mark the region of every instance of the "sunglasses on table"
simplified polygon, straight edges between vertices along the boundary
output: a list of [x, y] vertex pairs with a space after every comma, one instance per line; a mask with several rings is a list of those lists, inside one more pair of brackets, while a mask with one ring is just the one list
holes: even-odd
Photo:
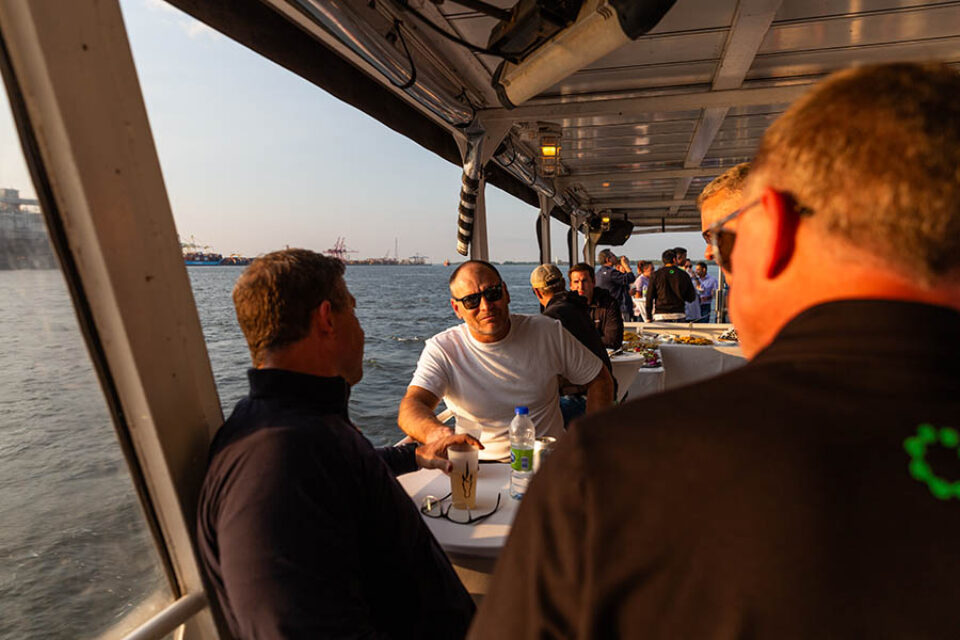
[[480, 305], [481, 297], [487, 300], [487, 302], [495, 302], [500, 300], [503, 296], [503, 283], [502, 282], [489, 287], [477, 293], [470, 294], [461, 298], [452, 297], [456, 302], [460, 302], [466, 309], [471, 310], [476, 308]]
[[[720, 267], [729, 274], [733, 272], [731, 258], [736, 239], [736, 231], [724, 228], [725, 225], [761, 203], [761, 199], [756, 199], [734, 211], [713, 223], [706, 231], [702, 232], [702, 237], [713, 249], [714, 255]], [[802, 216], [810, 215], [814, 212], [806, 207], [797, 204], [790, 199], [791, 207], [796, 214]]]
[[453, 494], [449, 493], [440, 498], [430, 495], [425, 496], [421, 505], [420, 511], [424, 516], [434, 518], [443, 518], [458, 524], [472, 524], [483, 520], [489, 517], [498, 511], [500, 504], [501, 496], [498, 491], [496, 504], [491, 511], [475, 516], [472, 510], [456, 510], [466, 512], [467, 516], [466, 520], [450, 517], [451, 504], [444, 506], [443, 502], [451, 498]]

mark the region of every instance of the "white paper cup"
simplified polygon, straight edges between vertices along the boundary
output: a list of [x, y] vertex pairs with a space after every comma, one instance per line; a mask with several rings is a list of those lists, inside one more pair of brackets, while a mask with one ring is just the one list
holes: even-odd
[[453, 445], [447, 448], [447, 455], [453, 466], [450, 476], [452, 500], [452, 509], [476, 509], [477, 492], [479, 469], [478, 449], [469, 445]]

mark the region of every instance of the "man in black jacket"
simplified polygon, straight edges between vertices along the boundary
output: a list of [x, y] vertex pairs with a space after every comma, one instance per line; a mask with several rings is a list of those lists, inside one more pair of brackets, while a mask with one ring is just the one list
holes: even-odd
[[[531, 484], [470, 637], [475, 638], [837, 638], [957, 638], [960, 620], [955, 591], [960, 552], [960, 291], [960, 74], [947, 65], [900, 64], [861, 67], [833, 75], [794, 104], [765, 133], [752, 167], [734, 238], [722, 225], [714, 228], [719, 261], [733, 275], [731, 313], [749, 364], [728, 374], [633, 403], [576, 422]], [[703, 419], [677, 420], [677, 407], [704, 407]]]
[[570, 289], [586, 299], [590, 316], [605, 348], [617, 350], [622, 346], [624, 324], [619, 302], [605, 289], [596, 287], [594, 267], [586, 263], [578, 263], [569, 268]]
[[250, 390], [215, 436], [199, 503], [198, 528], [200, 555], [231, 631], [237, 638], [462, 638], [473, 613], [473, 604], [444, 554], [395, 476], [425, 466], [448, 468], [447, 445], [474, 440], [462, 434], [414, 451], [412, 446], [374, 449], [351, 422], [347, 410], [350, 387], [362, 377], [364, 334], [354, 313], [355, 301], [343, 282], [343, 262], [305, 250], [293, 249], [269, 254], [255, 260], [238, 280], [233, 295], [239, 321], [256, 367], [249, 372]]
[[[566, 290], [564, 278], [559, 269], [554, 264], [542, 264], [534, 269], [530, 279], [532, 288], [542, 308], [542, 314], [560, 321], [562, 326], [593, 353], [600, 358], [612, 379], [613, 373], [611, 362], [589, 315], [586, 299], [574, 292]], [[572, 385], [563, 380], [561, 387], [560, 405], [565, 427], [575, 418], [586, 413], [586, 387], [582, 385]], [[617, 397], [616, 381], [612, 380], [613, 393], [610, 402]]]
[[663, 322], [683, 322], [686, 318], [685, 305], [697, 299], [697, 293], [690, 277], [685, 270], [675, 265], [676, 257], [674, 250], [667, 250], [662, 253], [663, 266], [653, 274], [648, 288], [648, 292], [645, 304], [647, 315], [652, 321]]

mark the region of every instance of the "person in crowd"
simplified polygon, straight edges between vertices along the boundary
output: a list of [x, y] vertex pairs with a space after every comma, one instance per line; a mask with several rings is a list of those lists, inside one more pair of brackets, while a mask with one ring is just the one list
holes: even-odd
[[715, 295], [718, 285], [717, 279], [708, 273], [706, 262], [701, 261], [696, 264], [695, 271], [695, 277], [693, 281], [698, 294], [700, 309], [700, 317], [699, 322], [709, 322], [714, 295]]
[[638, 262], [637, 271], [638, 277], [632, 285], [630, 289], [633, 303], [633, 317], [635, 321], [648, 322], [649, 318], [646, 315], [646, 306], [645, 304], [649, 283], [654, 271], [654, 264], [650, 261], [642, 260]]
[[[718, 243], [720, 263], [735, 276], [730, 309], [748, 365], [696, 385], [698, 403], [729, 408], [702, 420], [677, 421], [677, 407], [689, 404], [690, 388], [679, 388], [623, 407], [578, 421], [531, 483], [470, 638], [613, 637], [703, 638], [708, 637], [795, 638], [831, 637], [956, 638], [960, 620], [954, 589], [960, 556], [960, 487], [957, 463], [960, 366], [960, 331], [960, 74], [948, 64], [897, 64], [863, 66], [831, 75], [791, 106], [765, 133], [753, 162], [735, 234]], [[711, 230], [727, 234], [725, 223]]]
[[559, 403], [557, 375], [586, 388], [586, 409], [588, 413], [611, 406], [613, 398], [613, 381], [602, 361], [553, 319], [545, 316], [509, 314], [509, 290], [494, 266], [484, 261], [470, 260], [458, 267], [450, 277], [450, 302], [456, 316], [464, 322], [428, 339], [399, 409], [398, 423], [402, 430], [418, 442], [430, 443], [450, 437], [451, 429], [437, 420], [434, 411], [442, 398], [456, 416], [482, 428], [480, 459], [500, 460], [509, 456], [509, 426], [517, 406], [526, 406], [540, 436], [548, 435], [558, 437], [564, 433]]
[[588, 310], [605, 348], [616, 350], [622, 346], [624, 321], [620, 311], [619, 302], [605, 289], [595, 287], [594, 268], [586, 263], [577, 263], [570, 268], [568, 272], [570, 283], [570, 289], [586, 299], [588, 304]]
[[688, 253], [686, 248], [682, 247], [677, 247], [673, 249], [675, 256], [674, 262], [676, 266], [685, 269], [687, 268]]
[[[586, 299], [574, 292], [567, 291], [563, 275], [557, 266], [552, 264], [542, 264], [533, 270], [530, 280], [532, 289], [542, 308], [542, 314], [558, 320], [564, 328], [594, 354], [603, 361], [605, 367], [612, 377], [613, 373], [611, 362], [589, 315]], [[571, 420], [584, 414], [586, 409], [586, 388], [582, 385], [573, 385], [561, 380], [560, 406], [565, 428]], [[616, 381], [614, 380], [614, 397], [616, 397]]]
[[647, 317], [657, 322], [683, 322], [688, 318], [685, 309], [686, 303], [697, 300], [697, 294], [688, 274], [676, 265], [676, 255], [673, 250], [668, 249], [662, 253], [663, 266], [654, 273], [649, 284], [647, 298], [645, 304]]
[[605, 249], [599, 252], [598, 257], [602, 266], [596, 271], [595, 283], [596, 287], [607, 290], [619, 304], [622, 321], [629, 321], [632, 313], [632, 304], [629, 292], [629, 286], [636, 280], [636, 275], [632, 272], [628, 258], [624, 256], [619, 258], [609, 249]]
[[[681, 269], [686, 272], [692, 282], [695, 277], [692, 261], [688, 257], [687, 249], [683, 247], [677, 247], [673, 249], [676, 256], [674, 264]], [[700, 307], [698, 297], [693, 300], [685, 302], [684, 311], [686, 320], [690, 322], [696, 322], [700, 320]]]
[[[713, 253], [710, 228], [715, 222], [728, 215], [741, 206], [743, 191], [750, 169], [750, 163], [744, 162], [732, 167], [709, 183], [702, 191], [697, 198], [697, 205], [700, 212], [702, 233], [706, 243], [705, 260], [715, 261], [716, 257]], [[734, 220], [724, 227], [734, 230], [738, 221]]]
[[215, 435], [198, 505], [198, 541], [201, 560], [232, 635], [238, 638], [395, 637], [463, 637], [475, 608], [445, 555], [395, 476], [424, 466], [450, 469], [444, 446], [473, 441], [468, 435], [453, 436], [418, 455], [413, 446], [374, 449], [351, 421], [347, 409], [350, 389], [362, 376], [364, 333], [354, 312], [355, 302], [343, 281], [343, 262], [302, 249], [288, 249], [259, 257], [245, 270], [232, 291], [237, 315], [255, 365], [249, 372], [250, 389]]

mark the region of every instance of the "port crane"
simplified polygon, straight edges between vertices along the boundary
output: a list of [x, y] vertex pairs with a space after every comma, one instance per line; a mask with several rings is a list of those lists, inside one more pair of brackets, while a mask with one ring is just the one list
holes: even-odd
[[357, 250], [347, 249], [345, 241], [345, 237], [338, 237], [337, 240], [332, 248], [326, 250], [324, 253], [329, 256], [334, 257], [344, 262], [347, 262], [347, 254], [352, 253], [357, 253]]

